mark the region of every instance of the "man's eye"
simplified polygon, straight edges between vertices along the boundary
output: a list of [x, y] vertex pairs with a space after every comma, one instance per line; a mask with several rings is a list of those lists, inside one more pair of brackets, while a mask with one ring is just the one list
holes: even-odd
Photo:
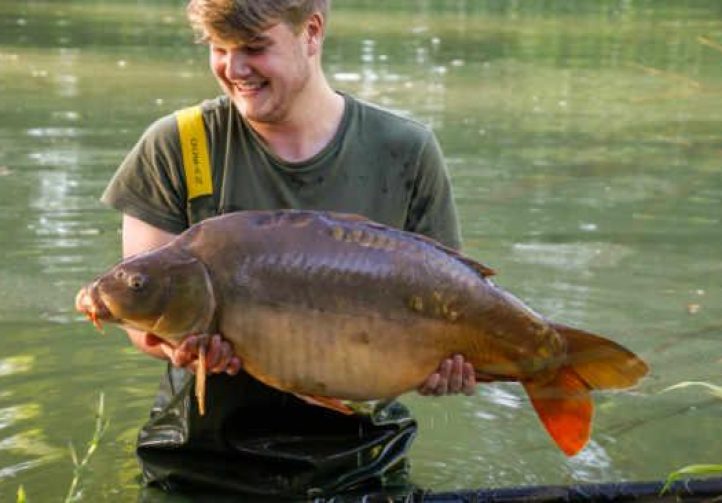
[[265, 50], [265, 46], [246, 46], [243, 51], [250, 55], [256, 55], [261, 53]]

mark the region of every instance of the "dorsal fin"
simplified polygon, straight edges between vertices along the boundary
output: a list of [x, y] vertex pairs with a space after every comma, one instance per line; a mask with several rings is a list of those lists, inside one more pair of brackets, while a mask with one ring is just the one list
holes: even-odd
[[461, 255], [457, 254], [457, 258], [470, 267], [483, 277], [493, 276], [497, 273], [492, 269], [478, 262]]
[[350, 222], [357, 223], [366, 223], [374, 225], [379, 225], [383, 227], [386, 227], [371, 220], [359, 214], [351, 213], [329, 212], [322, 212], [326, 215], [335, 220], [340, 221]]
[[494, 270], [470, 258], [430, 237], [388, 226], [371, 220], [361, 215], [348, 213], [330, 212], [322, 212], [332, 219], [341, 222], [363, 224], [371, 228], [386, 231], [395, 234], [399, 234], [416, 241], [435, 248], [453, 257], [468, 266], [484, 278], [495, 274]]

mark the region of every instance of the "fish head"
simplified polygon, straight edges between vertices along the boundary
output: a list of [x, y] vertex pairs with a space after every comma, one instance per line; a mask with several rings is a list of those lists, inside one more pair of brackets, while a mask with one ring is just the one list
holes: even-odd
[[84, 314], [100, 329], [102, 322], [114, 323], [138, 330], [149, 332], [172, 342], [178, 342], [189, 334], [207, 332], [214, 317], [215, 301], [210, 276], [204, 264], [194, 257], [171, 249], [163, 249], [133, 256], [119, 263], [80, 290], [76, 296], [75, 304], [78, 311]]

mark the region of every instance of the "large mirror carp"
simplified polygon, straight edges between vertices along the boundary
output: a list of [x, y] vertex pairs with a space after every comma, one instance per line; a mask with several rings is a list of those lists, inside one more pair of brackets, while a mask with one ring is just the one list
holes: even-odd
[[354, 215], [308, 211], [281, 210], [231, 213], [197, 223], [165, 246], [124, 260], [77, 293], [76, 308], [98, 324], [103, 320], [152, 333], [174, 344], [190, 334], [220, 333], [230, 341], [248, 373], [270, 386], [304, 397], [314, 403], [349, 413], [341, 400], [358, 401], [393, 398], [418, 387], [448, 356], [459, 353], [474, 365], [479, 381], [520, 381], [550, 435], [566, 455], [576, 454], [589, 440], [593, 407], [589, 390], [628, 388], [648, 372], [647, 365], [630, 351], [607, 339], [547, 320], [490, 281], [493, 270], [426, 237], [384, 226]]

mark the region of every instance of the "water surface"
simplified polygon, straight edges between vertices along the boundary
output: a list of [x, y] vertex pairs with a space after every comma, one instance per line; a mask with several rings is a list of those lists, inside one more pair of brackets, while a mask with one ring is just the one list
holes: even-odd
[[[648, 359], [654, 372], [636, 391], [599, 395], [593, 442], [578, 456], [567, 460], [549, 441], [517, 384], [482, 385], [474, 397], [404, 398], [417, 415], [421, 431], [411, 453], [414, 481], [434, 490], [536, 484], [659, 479], [683, 464], [720, 462], [720, 402], [696, 388], [660, 394], [666, 385], [697, 379], [722, 384], [721, 250], [722, 156], [722, 6], [717, 0], [674, 1], [512, 2], [471, 0], [375, 2], [336, 0], [325, 52], [326, 69], [333, 86], [417, 118], [434, 128], [445, 151], [462, 220], [465, 252], [498, 270], [497, 282], [555, 320], [613, 336]], [[3, 245], [0, 266], [0, 501], [12, 500], [20, 483], [32, 502], [62, 499], [73, 475], [67, 442], [82, 447], [92, 434], [98, 392], [104, 391], [110, 426], [82, 481], [84, 500], [135, 501], [139, 488], [133, 451], [136, 432], [148, 413], [162, 364], [135, 352], [117, 329], [102, 337], [72, 311], [73, 294], [81, 284], [119, 258], [118, 215], [99, 204], [98, 196], [128, 149], [153, 119], [219, 93], [206, 67], [206, 49], [192, 44], [179, 0], [68, 0], [63, 2], [4, 0], [0, 6], [0, 231]]]

